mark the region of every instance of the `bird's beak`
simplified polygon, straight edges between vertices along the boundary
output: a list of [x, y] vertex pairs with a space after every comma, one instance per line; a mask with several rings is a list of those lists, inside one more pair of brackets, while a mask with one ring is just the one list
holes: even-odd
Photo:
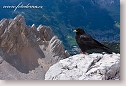
[[72, 31], [75, 32], [77, 32], [77, 30]]

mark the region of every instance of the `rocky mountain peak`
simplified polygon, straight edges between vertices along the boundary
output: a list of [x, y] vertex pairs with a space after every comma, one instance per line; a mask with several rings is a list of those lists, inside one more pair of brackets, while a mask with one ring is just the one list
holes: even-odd
[[[26, 25], [25, 20], [25, 19], [22, 15], [18, 15], [13, 19], [2, 19], [0, 22], [0, 67], [2, 75], [1, 77], [0, 75], [0, 79], [32, 79], [30, 78], [37, 79], [44, 79], [45, 72], [46, 72], [51, 65], [55, 63], [64, 58], [67, 58], [69, 55], [67, 51], [65, 51], [62, 43], [58, 38], [53, 32], [51, 28], [47, 26], [39, 25], [40, 26], [36, 28], [35, 24], [34, 24], [31, 26]], [[20, 75], [23, 77], [18, 77], [18, 75]], [[29, 75], [32, 76], [34, 77], [29, 77]], [[32, 70], [32, 74], [31, 72]], [[7, 75], [8, 73], [8, 77]], [[41, 76], [38, 76], [39, 75]]]

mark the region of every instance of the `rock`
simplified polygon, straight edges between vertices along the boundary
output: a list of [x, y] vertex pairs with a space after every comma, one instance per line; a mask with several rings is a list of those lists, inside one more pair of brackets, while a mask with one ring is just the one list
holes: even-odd
[[29, 80], [38, 79], [44, 80], [45, 74], [47, 70], [48, 70], [50, 66], [62, 59], [69, 57], [69, 53], [66, 50], [65, 51], [62, 43], [58, 38], [53, 32], [51, 28], [47, 26], [44, 26], [40, 25], [40, 26], [36, 28], [37, 27], [33, 24], [32, 26], [27, 26], [25, 22], [25, 18], [21, 15], [19, 15], [14, 18], [15, 19], [2, 19], [0, 22], [0, 70], [0, 79], [7, 80], [18, 80], [22, 79], [24, 80], [31, 79]]
[[91, 54], [81, 54], [75, 55], [65, 59], [61, 60], [57, 63], [50, 67], [45, 76], [45, 80], [120, 80], [120, 54], [102, 54], [95, 53]]
[[43, 41], [50, 41], [54, 35], [54, 34], [51, 28], [47, 26], [41, 26], [43, 27], [39, 29], [40, 33], [41, 33], [40, 36], [41, 37]]
[[3, 59], [0, 55], [0, 65], [3, 61]]

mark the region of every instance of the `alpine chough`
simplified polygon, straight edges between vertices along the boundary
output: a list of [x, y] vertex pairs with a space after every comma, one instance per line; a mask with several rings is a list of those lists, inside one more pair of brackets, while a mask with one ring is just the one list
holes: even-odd
[[78, 28], [72, 32], [76, 32], [76, 34], [75, 38], [77, 43], [81, 50], [83, 54], [88, 50], [95, 49], [100, 49], [106, 52], [107, 53], [111, 54], [112, 52], [109, 48], [104, 45], [100, 43], [96, 40], [91, 37], [90, 35], [86, 34], [84, 30], [80, 28]]

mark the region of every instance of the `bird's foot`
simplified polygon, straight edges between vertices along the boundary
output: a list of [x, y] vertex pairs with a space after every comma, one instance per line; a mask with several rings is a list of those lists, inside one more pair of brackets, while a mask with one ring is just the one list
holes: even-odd
[[85, 54], [85, 52], [81, 52], [80, 54]]

